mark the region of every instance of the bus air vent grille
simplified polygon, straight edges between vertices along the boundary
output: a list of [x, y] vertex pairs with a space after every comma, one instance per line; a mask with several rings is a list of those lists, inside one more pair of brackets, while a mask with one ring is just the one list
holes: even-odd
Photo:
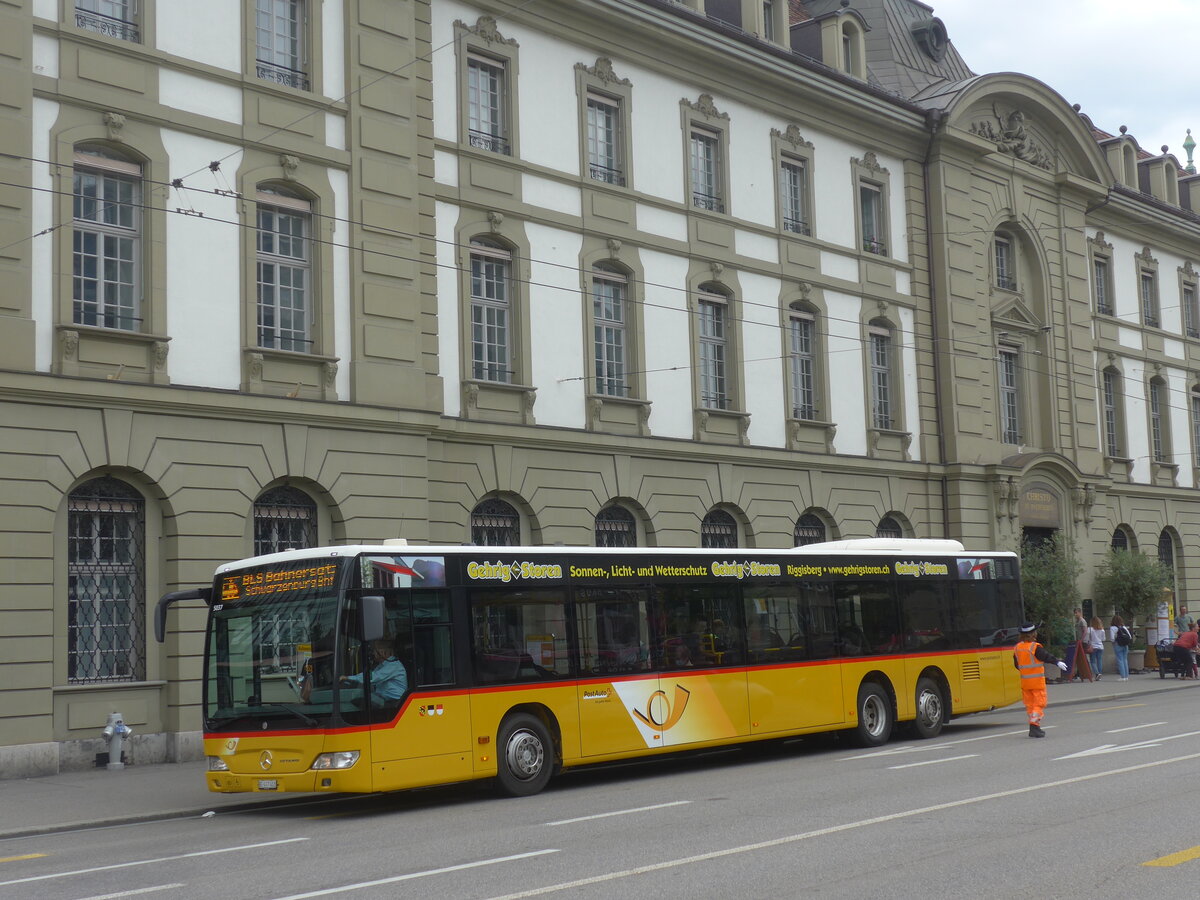
[[980, 667], [979, 663], [976, 659], [975, 661], [964, 661], [962, 664], [962, 678], [965, 680], [980, 680]]

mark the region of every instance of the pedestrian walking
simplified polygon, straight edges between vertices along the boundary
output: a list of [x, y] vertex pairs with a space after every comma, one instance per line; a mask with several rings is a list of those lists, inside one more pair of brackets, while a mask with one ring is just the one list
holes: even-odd
[[1105, 635], [1101, 620], [1098, 616], [1093, 616], [1086, 634], [1085, 641], [1088, 651], [1089, 661], [1095, 680], [1101, 680], [1103, 654]]
[[1080, 650], [1087, 628], [1087, 623], [1083, 616], [1081, 608], [1076, 607], [1073, 611], [1074, 642], [1068, 645], [1066, 649], [1066, 661], [1068, 668], [1068, 675], [1067, 680], [1074, 680], [1079, 662], [1076, 655]]
[[1026, 623], [1020, 627], [1020, 637], [1013, 654], [1014, 664], [1020, 675], [1023, 701], [1027, 711], [1029, 723], [1029, 738], [1040, 738], [1046, 735], [1041, 727], [1047, 700], [1046, 694], [1045, 663], [1056, 664], [1063, 673], [1067, 670], [1067, 664], [1047, 652], [1037, 639], [1035, 623]]
[[1120, 681], [1128, 681], [1129, 671], [1129, 665], [1128, 661], [1130, 645], [1132, 644], [1132, 634], [1120, 615], [1113, 615], [1110, 624], [1110, 635]]

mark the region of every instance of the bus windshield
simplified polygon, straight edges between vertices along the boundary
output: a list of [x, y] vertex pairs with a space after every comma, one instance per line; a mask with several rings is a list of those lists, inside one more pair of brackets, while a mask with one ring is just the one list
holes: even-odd
[[222, 602], [214, 606], [209, 624], [206, 666], [205, 716], [208, 730], [245, 729], [252, 722], [260, 730], [329, 726], [333, 714], [337, 621], [339, 592], [336, 588], [336, 565], [298, 567], [291, 565], [241, 571], [218, 578], [217, 589]]

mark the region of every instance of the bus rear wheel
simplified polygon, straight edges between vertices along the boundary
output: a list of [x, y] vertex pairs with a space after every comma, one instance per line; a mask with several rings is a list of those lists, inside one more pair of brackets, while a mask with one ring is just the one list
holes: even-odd
[[865, 747], [874, 747], [882, 745], [888, 741], [892, 732], [894, 716], [891, 700], [886, 690], [876, 683], [867, 682], [860, 687], [857, 705], [858, 721], [855, 731], [858, 742]]
[[544, 788], [552, 775], [554, 754], [552, 741], [544, 724], [536, 717], [527, 713], [519, 713], [507, 717], [502, 723], [499, 739], [498, 782], [503, 792], [511, 796], [526, 796], [536, 794]]
[[945, 718], [945, 702], [944, 697], [937, 683], [931, 678], [923, 676], [918, 680], [916, 688], [916, 715], [913, 726], [917, 736], [923, 739], [935, 738], [941, 733]]

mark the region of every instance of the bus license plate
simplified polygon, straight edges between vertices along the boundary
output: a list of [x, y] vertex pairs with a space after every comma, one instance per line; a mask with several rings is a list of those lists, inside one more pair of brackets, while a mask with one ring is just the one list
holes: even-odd
[[278, 781], [275, 779], [260, 779], [258, 782], [258, 789], [261, 791], [273, 791], [278, 789]]

